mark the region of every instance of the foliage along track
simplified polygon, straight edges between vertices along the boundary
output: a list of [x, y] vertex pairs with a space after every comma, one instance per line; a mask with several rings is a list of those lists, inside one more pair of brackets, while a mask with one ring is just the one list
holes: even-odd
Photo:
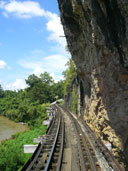
[[[54, 105], [55, 115], [52, 120], [50, 126], [47, 131], [46, 140], [41, 142], [31, 158], [22, 169], [21, 171], [34, 171], [45, 170], [43, 171], [52, 170], [57, 170], [57, 171], [61, 170], [62, 161], [64, 148], [64, 122], [62, 110], [66, 113], [66, 114], [71, 120], [74, 126], [77, 138], [78, 152], [78, 156], [79, 162], [78, 160], [80, 170], [82, 171], [86, 170], [91, 171], [98, 171], [102, 170], [101, 164], [99, 163], [94, 147], [90, 142], [89, 137], [87, 134], [91, 134], [95, 140], [95, 142], [99, 144], [100, 145], [96, 147], [102, 150], [101, 151], [104, 155], [107, 160], [109, 167], [110, 165], [111, 171], [124, 171], [116, 161], [111, 153], [107, 151], [103, 150], [104, 147], [95, 136], [83, 121], [83, 120], [73, 116], [67, 109], [63, 108], [58, 105]], [[84, 130], [79, 122], [81, 122], [86, 129], [87, 130]], [[106, 151], [106, 156], [105, 154]]]
[[62, 155], [63, 155], [64, 139], [64, 123], [63, 118], [59, 111], [59, 110], [56, 109], [56, 113], [54, 117], [53, 118], [51, 125], [48, 129], [47, 135], [46, 136], [46, 140], [41, 142], [38, 146], [36, 150], [33, 154], [33, 155], [29, 161], [25, 164], [21, 171], [33, 171], [46, 170], [44, 171], [51, 170], [57, 170], [59, 171], [61, 167]]

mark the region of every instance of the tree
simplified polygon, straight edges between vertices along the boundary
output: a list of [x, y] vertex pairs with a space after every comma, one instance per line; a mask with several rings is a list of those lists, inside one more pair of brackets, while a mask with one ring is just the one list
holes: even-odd
[[38, 123], [39, 119], [41, 124], [41, 120], [46, 116], [44, 114], [42, 117], [42, 107], [41, 109], [42, 104], [46, 104], [47, 103], [52, 102], [55, 100], [55, 96], [57, 96], [60, 98], [62, 98], [63, 94], [63, 82], [61, 81], [55, 83], [52, 77], [47, 72], [43, 72], [39, 77], [33, 74], [29, 76], [26, 80], [26, 82], [28, 85], [27, 89], [21, 90], [17, 91], [19, 92], [7, 90], [4, 91], [0, 85], [0, 92], [4, 92], [4, 96], [0, 98], [0, 114], [6, 116], [12, 120], [19, 122], [19, 121], [29, 123], [29, 125], [31, 125], [35, 126], [36, 123]]
[[31, 102], [38, 101], [39, 101], [40, 104], [45, 103], [51, 100], [49, 99], [50, 93], [50, 87], [45, 83], [37, 82], [39, 83], [35, 83], [35, 84], [31, 89], [27, 89], [27, 96], [30, 100], [31, 98]]
[[[51, 93], [53, 97], [58, 96], [59, 100], [61, 98], [63, 98], [64, 94], [64, 82], [62, 81], [58, 81], [58, 82], [53, 84], [51, 89]], [[55, 99], [54, 98], [54, 100], [55, 100]]]
[[28, 77], [29, 78], [24, 81], [26, 81], [26, 85], [27, 83], [30, 87], [31, 89], [35, 84], [36, 83], [41, 82], [41, 79], [34, 74], [33, 74]]
[[0, 86], [0, 98], [3, 97], [4, 93], [4, 92], [1, 85]]
[[40, 78], [42, 82], [47, 84], [48, 85], [52, 85], [54, 82], [53, 78], [51, 78], [53, 77], [48, 74], [50, 73], [45, 72], [41, 74], [40, 73]]
[[71, 58], [66, 65], [68, 66], [66, 70], [62, 73], [65, 79], [64, 84], [64, 94], [66, 94], [67, 88], [70, 86], [71, 82], [73, 79], [77, 74], [74, 62], [73, 62]]

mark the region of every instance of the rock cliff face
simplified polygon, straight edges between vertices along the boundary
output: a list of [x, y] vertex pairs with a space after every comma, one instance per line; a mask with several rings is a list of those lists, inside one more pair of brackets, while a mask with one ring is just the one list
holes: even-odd
[[84, 97], [81, 98], [81, 103], [84, 107], [84, 114], [83, 116], [86, 121], [101, 139], [111, 142], [113, 149], [113, 153], [117, 156], [121, 156], [123, 151], [127, 157], [128, 155], [128, 1], [126, 0], [58, 0], [61, 16], [61, 18], [64, 29], [68, 44], [68, 46], [78, 70], [79, 76], [81, 79], [81, 85], [83, 88], [81, 95]]

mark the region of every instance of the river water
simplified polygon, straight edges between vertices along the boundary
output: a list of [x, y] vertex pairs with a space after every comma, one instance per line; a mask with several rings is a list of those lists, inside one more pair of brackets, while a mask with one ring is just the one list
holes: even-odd
[[3, 140], [11, 138], [11, 135], [15, 134], [19, 132], [22, 132], [29, 129], [28, 128], [26, 125], [21, 125], [18, 123], [16, 123], [12, 121], [5, 117], [1, 116], [0, 117], [0, 142]]

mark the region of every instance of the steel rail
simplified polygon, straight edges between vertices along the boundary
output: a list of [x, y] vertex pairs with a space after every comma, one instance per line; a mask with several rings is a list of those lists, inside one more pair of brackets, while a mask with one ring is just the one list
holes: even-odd
[[55, 116], [53, 116], [52, 120], [51, 120], [49, 125], [46, 131], [46, 134], [48, 134], [51, 127], [51, 126], [55, 120]]
[[[107, 148], [103, 143], [100, 138], [97, 138], [95, 134], [92, 130], [85, 122], [82, 117], [77, 116], [75, 115], [77, 119], [78, 120], [83, 124], [85, 131], [86, 129], [88, 133], [93, 137], [97, 147], [99, 148], [105, 157], [108, 162], [109, 166], [116, 171], [124, 171], [124, 170], [120, 165], [119, 163], [114, 156]], [[63, 108], [65, 110], [69, 113], [70, 113], [67, 109]]]
[[82, 122], [84, 126], [92, 136], [94, 139], [97, 145], [101, 150], [102, 152], [103, 150], [102, 154], [103, 152], [105, 156], [109, 155], [109, 159], [108, 157], [106, 158], [110, 164], [113, 169], [119, 171], [124, 171], [122, 167], [120, 165], [116, 159], [113, 155], [103, 143], [99, 137], [98, 139], [90, 127], [85, 123], [81, 117], [77, 118]]
[[[80, 164], [81, 171], [87, 171], [86, 167], [85, 166], [85, 159], [82, 148], [80, 140], [80, 138], [79, 134], [75, 134], [77, 135], [78, 143], [79, 154]], [[75, 126], [75, 122], [74, 124], [75, 130], [77, 133], [77, 128]]]
[[34, 159], [38, 152], [39, 151], [41, 151], [39, 150], [43, 147], [41, 147], [41, 143], [40, 142], [32, 156], [25, 164], [21, 170], [22, 171], [27, 171], [29, 166], [30, 166], [30, 164], [34, 162]]
[[59, 117], [59, 122], [56, 135], [54, 141], [50, 154], [45, 168], [44, 171], [48, 171], [49, 168], [51, 163], [51, 159], [52, 159], [55, 148], [57, 140], [59, 134], [60, 126], [60, 119]]
[[95, 171], [97, 171], [96, 164], [95, 166], [95, 161], [94, 161], [89, 148], [86, 140], [84, 134], [82, 130], [81, 131], [83, 135], [84, 142], [88, 153], [89, 159], [91, 163], [92, 169]]
[[85, 135], [80, 126], [78, 122], [76, 122], [75, 118], [72, 116], [68, 110], [63, 108], [69, 115], [72, 119], [76, 128], [77, 129], [79, 129], [79, 131], [77, 130], [78, 133], [78, 134], [82, 134], [82, 137], [84, 141], [84, 145], [85, 144], [88, 155], [88, 156], [90, 163], [91, 167], [94, 171], [98, 171], [97, 170], [94, 159], [93, 159], [92, 155], [88, 146], [88, 144], [85, 138]]
[[97, 170], [95, 163], [95, 162], [90, 151], [89, 147], [85, 138], [85, 136], [80, 126], [72, 116], [71, 116], [76, 126], [79, 130], [76, 131], [81, 134], [82, 134], [82, 138], [84, 142], [88, 155], [88, 156], [90, 163], [91, 167], [94, 171], [98, 171]]
[[[30, 171], [34, 164], [37, 160], [39, 155], [40, 155], [40, 153], [42, 150], [44, 143], [41, 144], [40, 142], [36, 149], [34, 153], [33, 153], [31, 158], [27, 161], [21, 170], [22, 171]], [[53, 127], [56, 119], [56, 114], [54, 118], [54, 119], [51, 120], [50, 128], [49, 126], [47, 132], [46, 130], [48, 136], [52, 130]]]
[[62, 133], [61, 145], [60, 150], [59, 157], [57, 165], [57, 167], [56, 171], [60, 171], [61, 167], [62, 159], [64, 147], [64, 120], [62, 116], [62, 131], [61, 135]]
[[48, 136], [50, 134], [54, 125], [57, 118], [56, 114], [52, 119], [50, 123], [50, 125], [47, 130], [46, 132]]

